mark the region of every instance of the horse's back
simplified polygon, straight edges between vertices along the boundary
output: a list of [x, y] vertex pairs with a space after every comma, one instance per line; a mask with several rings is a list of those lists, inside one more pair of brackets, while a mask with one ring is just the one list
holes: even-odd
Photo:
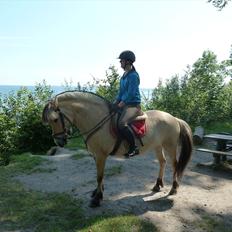
[[171, 142], [172, 140], [175, 144], [176, 140], [178, 140], [180, 131], [180, 127], [177, 118], [166, 112], [157, 110], [152, 110], [144, 112], [146, 113], [148, 117], [146, 122], [147, 124], [147, 128], [149, 136], [150, 138], [150, 136], [154, 137], [155, 140], [157, 144], [162, 144], [167, 142], [167, 141]]
[[166, 112], [158, 110], [150, 110], [145, 112], [148, 118], [148, 120], [152, 121], [156, 121], [154, 122], [159, 123], [174, 124], [178, 123], [178, 122], [177, 118], [170, 114]]

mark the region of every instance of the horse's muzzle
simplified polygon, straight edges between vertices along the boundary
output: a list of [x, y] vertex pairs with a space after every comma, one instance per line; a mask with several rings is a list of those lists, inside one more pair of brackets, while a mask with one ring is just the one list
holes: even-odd
[[65, 147], [63, 146], [67, 144], [67, 135], [64, 133], [57, 135], [53, 135], [54, 143], [55, 141], [56, 145], [60, 146], [61, 147]]

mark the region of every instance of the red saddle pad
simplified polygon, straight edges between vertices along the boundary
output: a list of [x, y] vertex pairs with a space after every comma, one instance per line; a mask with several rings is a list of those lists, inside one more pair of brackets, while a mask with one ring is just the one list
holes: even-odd
[[146, 131], [146, 127], [145, 120], [138, 120], [140, 121], [135, 121], [130, 124], [136, 136], [141, 137], [143, 137], [145, 135]]

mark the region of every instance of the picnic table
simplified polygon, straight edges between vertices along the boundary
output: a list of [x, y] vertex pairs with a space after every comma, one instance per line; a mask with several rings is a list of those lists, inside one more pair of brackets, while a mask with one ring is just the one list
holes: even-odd
[[227, 156], [232, 156], [232, 151], [231, 153], [232, 147], [232, 143], [231, 145], [232, 139], [232, 134], [222, 133], [217, 133], [213, 134], [208, 134], [204, 135], [203, 139], [206, 140], [211, 140], [216, 141], [216, 145], [215, 149], [198, 148], [195, 150], [208, 153], [212, 153], [214, 158], [214, 164], [220, 164], [221, 161], [225, 161], [227, 160]]

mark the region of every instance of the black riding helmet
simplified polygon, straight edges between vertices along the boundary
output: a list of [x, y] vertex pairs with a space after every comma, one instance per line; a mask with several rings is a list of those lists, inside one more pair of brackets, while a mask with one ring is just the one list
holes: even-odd
[[134, 63], [136, 59], [135, 55], [132, 51], [128, 50], [125, 51], [124, 51], [119, 55], [118, 59], [128, 60], [132, 62], [133, 63]]

